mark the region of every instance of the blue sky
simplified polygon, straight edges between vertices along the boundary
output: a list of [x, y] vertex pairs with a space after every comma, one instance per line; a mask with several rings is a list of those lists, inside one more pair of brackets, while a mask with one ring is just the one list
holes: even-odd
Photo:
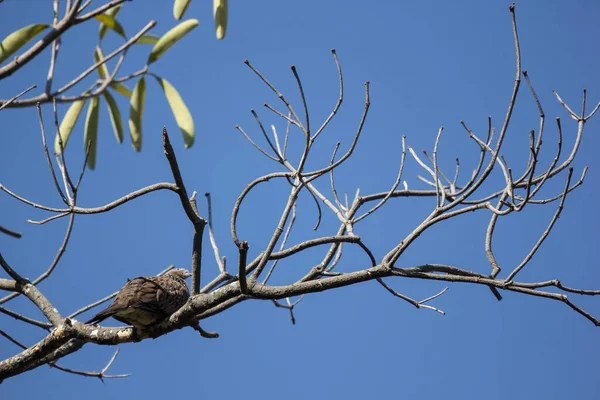
[[[186, 151], [174, 119], [158, 85], [148, 82], [142, 153], [134, 153], [128, 140], [117, 145], [103, 104], [96, 171], [87, 171], [79, 196], [80, 206], [96, 207], [150, 183], [173, 180], [161, 146], [161, 127], [169, 129], [188, 190], [212, 193], [215, 234], [222, 254], [235, 261], [236, 251], [229, 232], [230, 209], [247, 182], [278, 167], [254, 150], [233, 127], [238, 123], [257, 140], [262, 139], [248, 109], [255, 108], [266, 122], [284, 130], [284, 123], [261, 106], [266, 101], [278, 107], [277, 99], [241, 61], [248, 59], [301, 109], [290, 65], [295, 64], [302, 79], [314, 122], [324, 120], [337, 100], [337, 76], [329, 49], [336, 48], [344, 71], [345, 99], [341, 110], [309, 162], [314, 167], [327, 164], [336, 140], [347, 146], [357, 126], [364, 101], [364, 81], [371, 81], [371, 110], [355, 155], [336, 175], [339, 192], [368, 194], [389, 189], [396, 175], [402, 134], [415, 149], [432, 148], [438, 127], [445, 126], [440, 149], [440, 164], [452, 172], [454, 157], [461, 157], [463, 180], [469, 175], [478, 152], [458, 122], [462, 119], [483, 135], [489, 114], [498, 128], [506, 111], [514, 77], [514, 54], [508, 2], [374, 1], [232, 2], [226, 41], [214, 40], [211, 3], [194, 0], [185, 17], [200, 19], [200, 25], [151, 68], [176, 86], [194, 116], [197, 134], [195, 146]], [[105, 382], [77, 377], [43, 367], [4, 382], [0, 387], [2, 397], [26, 393], [26, 397], [103, 399], [129, 396], [227, 398], [310, 399], [385, 397], [417, 399], [598, 398], [600, 393], [596, 370], [599, 328], [558, 302], [508, 292], [498, 303], [485, 287], [456, 284], [432, 303], [447, 315], [414, 308], [390, 295], [374, 282], [306, 297], [296, 310], [297, 323], [293, 327], [285, 310], [275, 309], [270, 302], [246, 302], [203, 322], [203, 328], [220, 332], [219, 340], [201, 339], [191, 328], [137, 344], [123, 345], [111, 373], [134, 373], [130, 378]], [[159, 192], [134, 201], [107, 214], [77, 217], [69, 248], [52, 277], [39, 287], [64, 315], [117, 290], [130, 277], [154, 274], [169, 265], [190, 266], [192, 229], [174, 193]], [[553, 88], [578, 111], [583, 87], [587, 88], [589, 105], [600, 100], [596, 40], [600, 34], [600, 3], [589, 1], [539, 1], [516, 3], [524, 69], [528, 70], [547, 115], [544, 166], [551, 160], [556, 144], [555, 116], [563, 119], [564, 149], [571, 147], [577, 128], [550, 93]], [[597, 159], [599, 116], [589, 122], [574, 168], [577, 179], [585, 165], [590, 167], [585, 184], [567, 198], [566, 206], [551, 235], [519, 278], [527, 282], [557, 278], [570, 287], [600, 288], [596, 226], [600, 221], [597, 205], [600, 163]], [[43, 157], [35, 108], [0, 111], [0, 182], [23, 196], [46, 205], [61, 206]], [[399, 261], [402, 267], [428, 262], [450, 264], [485, 273], [490, 270], [484, 254], [484, 234], [490, 214], [482, 212], [440, 225], [420, 237]], [[3, 256], [23, 275], [32, 278], [47, 268], [62, 240], [66, 219], [37, 227], [24, 221], [49, 216], [0, 194], [0, 224], [24, 233], [20, 241], [0, 235]], [[431, 211], [432, 199], [395, 200], [356, 228], [379, 259]], [[535, 206], [500, 220], [494, 244], [500, 263], [508, 272], [523, 259], [547, 225], [557, 205]], [[253, 194], [242, 211], [239, 230], [250, 242], [250, 256], [256, 256], [271, 234], [288, 189], [275, 183]], [[64, 37], [55, 82], [60, 86], [91, 64], [97, 28], [95, 23], [74, 28]], [[518, 172], [527, 161], [527, 132], [538, 127], [538, 114], [524, 84], [502, 153]], [[137, 2], [127, 3], [118, 16], [130, 36], [152, 19], [159, 21], [153, 32], [160, 35], [173, 26], [172, 2]], [[6, 0], [0, 7], [0, 38], [26, 24], [50, 21], [51, 2]], [[43, 88], [49, 51], [0, 84], [0, 98], [7, 99], [34, 83]], [[100, 370], [115, 349], [89, 345], [60, 362], [71, 368]], [[320, 261], [320, 248], [281, 265], [273, 283], [289, 282]], [[310, 199], [302, 197], [292, 243], [314, 236], [315, 208]], [[398, 279], [387, 282], [401, 292], [421, 300], [443, 289], [442, 283]], [[0, 327], [29, 345], [40, 339], [40, 333], [0, 314]], [[67, 161], [78, 168], [82, 161], [83, 125], [80, 120], [67, 149]], [[339, 271], [365, 269], [368, 259], [348, 245]], [[133, 49], [121, 71], [132, 72], [142, 67], [149, 48]], [[207, 283], [218, 272], [207, 240], [202, 280]], [[409, 158], [404, 177], [410, 188], [424, 188], [415, 176], [423, 172]], [[600, 316], [600, 298], [569, 297], [595, 316]], [[26, 300], [20, 299], [8, 304], [11, 309], [41, 317]], [[338, 227], [327, 211], [319, 235], [330, 235]], [[0, 358], [5, 359], [19, 350], [8, 341], [0, 340]], [[564, 184], [564, 173], [548, 186], [547, 195], [556, 194]], [[114, 33], [108, 33], [105, 54], [120, 43]], [[45, 105], [46, 127], [51, 127], [51, 109]], [[497, 171], [487, 189], [502, 182]], [[119, 96], [119, 104], [126, 110], [127, 100]], [[328, 193], [326, 179], [318, 186]], [[84, 91], [85, 83], [72, 92]]]

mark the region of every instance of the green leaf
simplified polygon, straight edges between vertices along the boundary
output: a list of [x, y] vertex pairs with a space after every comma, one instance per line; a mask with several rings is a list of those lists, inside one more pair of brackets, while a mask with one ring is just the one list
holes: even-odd
[[162, 36], [154, 46], [149, 56], [148, 60], [148, 64], [149, 64], [155, 61], [165, 53], [168, 49], [185, 35], [199, 24], [198, 20], [194, 19], [189, 19], [179, 24], [170, 30]]
[[92, 171], [95, 168], [98, 130], [99, 110], [99, 99], [97, 95], [91, 99], [90, 105], [88, 107], [86, 118], [84, 134], [84, 151], [86, 150], [89, 142], [89, 153], [87, 162], [88, 166]]
[[[104, 63], [97, 68], [97, 71], [101, 79], [106, 79], [107, 76], [109, 76], [108, 69], [106, 65], [106, 63]], [[101, 48], [97, 45], [94, 52], [94, 62], [96, 63], [103, 59], [104, 59], [104, 57]]]
[[[103, 14], [113, 18], [114, 19], [121, 8], [121, 4], [110, 9], [104, 13]], [[108, 30], [108, 26], [104, 24], [100, 24], [99, 35], [99, 39], [103, 39], [106, 34]]]
[[159, 37], [155, 35], [151, 34], [146, 34], [142, 36], [134, 43], [137, 44], [149, 44], [153, 45], [157, 43], [159, 39]]
[[228, 17], [228, 0], [213, 0], [213, 10], [215, 23], [216, 39], [222, 40], [225, 36], [227, 27]]
[[37, 35], [49, 26], [46, 24], [31, 24], [33, 25], [25, 26], [10, 34], [0, 42], [0, 63], [4, 61], [18, 50]]
[[[81, 99], [73, 102], [67, 111], [63, 118], [59, 127], [59, 131], [61, 136], [64, 148], [66, 148], [67, 143], [71, 133], [87, 100], [85, 99]], [[56, 154], [61, 154], [61, 149], [59, 137], [58, 132], [55, 139], [54, 150]]]
[[103, 95], [106, 101], [108, 108], [110, 118], [114, 133], [118, 143], [122, 143], [123, 139], [123, 132], [122, 119], [116, 102], [113, 96], [108, 91], [104, 91]]
[[109, 88], [110, 87], [118, 93], [128, 98], [131, 98], [132, 94], [131, 90], [125, 85], [121, 83], [117, 82], [112, 82], [109, 84]]
[[[121, 83], [117, 82], [111, 82], [109, 85], [110, 87], [119, 93], [129, 98], [131, 97], [131, 91], [128, 87]], [[98, 73], [101, 79], [106, 79], [109, 75], [108, 68], [105, 63], [97, 68]], [[97, 62], [104, 58], [101, 48], [97, 46], [94, 53], [94, 58], [95, 62]]]
[[194, 123], [191, 114], [176, 89], [165, 79], [157, 77], [156, 78], [163, 90], [178, 125], [183, 135], [184, 145], [186, 148], [190, 148], [194, 144], [195, 134]]
[[106, 14], [99, 14], [94, 17], [95, 19], [99, 21], [105, 26], [106, 26], [114, 31], [121, 36], [121, 37], [126, 38], [125, 32], [123, 28], [119, 22], [111, 16]]
[[175, 0], [174, 2], [173, 9], [174, 19], [179, 20], [182, 18], [188, 7], [191, 2], [191, 0]]
[[137, 151], [141, 151], [142, 143], [142, 118], [144, 110], [145, 96], [146, 88], [145, 79], [142, 77], [135, 85], [130, 101], [130, 113], [128, 122], [133, 148]]

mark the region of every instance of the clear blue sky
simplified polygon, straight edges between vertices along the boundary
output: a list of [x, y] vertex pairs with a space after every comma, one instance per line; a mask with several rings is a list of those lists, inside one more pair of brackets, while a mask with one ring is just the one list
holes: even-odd
[[[329, 49], [336, 47], [344, 72], [346, 95], [342, 110], [310, 162], [314, 166], [326, 164], [336, 140], [347, 146], [358, 123], [363, 105], [363, 81], [371, 80], [371, 111], [355, 156], [338, 174], [338, 190], [365, 194], [387, 190], [395, 178], [402, 134], [415, 149], [432, 148], [438, 126], [445, 126], [440, 158], [449, 172], [457, 155], [464, 161], [463, 180], [469, 175], [478, 150], [459, 125], [461, 118], [482, 134], [489, 114], [500, 127], [514, 79], [514, 53], [508, 1], [295, 1], [232, 2], [226, 41], [214, 40], [211, 2], [195, 0], [185, 16], [198, 18], [201, 25], [152, 67], [179, 90], [195, 118], [198, 140], [187, 152], [160, 88], [148, 81], [143, 151], [135, 154], [126, 138], [124, 145], [117, 145], [103, 104], [101, 115], [97, 169], [86, 173], [79, 200], [80, 206], [99, 206], [143, 186], [172, 179], [161, 145], [161, 127], [169, 128], [188, 190], [212, 193], [216, 236], [222, 252], [234, 261], [236, 253], [228, 231], [231, 207], [246, 183], [277, 167], [254, 150], [233, 127], [239, 124], [260, 141], [250, 110], [255, 107], [266, 122], [285, 126], [261, 106], [265, 100], [278, 107], [277, 100], [241, 62], [248, 58], [295, 102], [299, 98], [289, 66], [295, 63], [303, 80], [314, 121], [324, 120], [337, 98], [337, 80]], [[599, 329], [561, 303], [507, 292], [498, 303], [485, 287], [456, 284], [432, 304], [446, 311], [445, 317], [427, 310], [418, 310], [386, 293], [378, 284], [370, 283], [307, 297], [296, 310], [297, 325], [292, 326], [287, 313], [268, 302], [246, 302], [202, 323], [205, 329], [220, 332], [219, 340], [201, 339], [191, 328], [137, 344], [124, 345], [111, 373], [133, 373], [132, 378], [105, 382], [73, 376], [44, 367], [9, 380], [0, 386], [0, 397], [104, 399], [158, 397], [301, 399], [358, 398], [453, 399], [600, 398], [597, 369]], [[108, 214], [77, 217], [70, 247], [54, 274], [40, 288], [64, 315], [119, 288], [130, 277], [154, 274], [170, 264], [189, 266], [192, 230], [174, 194], [162, 192], [139, 199]], [[590, 105], [600, 100], [597, 41], [600, 36], [600, 2], [578, 0], [569, 2], [542, 0], [516, 3], [524, 67], [529, 72], [547, 114], [544, 163], [556, 147], [554, 117], [563, 118], [565, 150], [572, 144], [576, 126], [551, 95], [552, 88], [578, 110], [583, 87], [588, 89]], [[559, 278], [568, 286], [600, 289], [599, 253], [596, 227], [600, 222], [597, 204], [600, 164], [598, 159], [600, 116], [588, 123], [575, 168], [577, 178], [586, 164], [590, 169], [585, 184], [567, 199], [565, 209], [552, 235], [519, 278], [528, 282]], [[47, 205], [61, 206], [43, 157], [35, 109], [19, 109], [0, 112], [0, 182], [23, 196]], [[484, 255], [484, 234], [489, 214], [483, 211], [439, 227], [422, 236], [400, 261], [402, 267], [427, 262], [446, 263], [485, 273], [490, 270]], [[24, 222], [49, 216], [0, 194], [0, 224], [24, 232], [21, 241], [0, 235], [2, 254], [23, 275], [33, 278], [48, 267], [62, 239], [66, 219], [39, 227]], [[379, 258], [429, 212], [432, 200], [396, 200], [356, 229]], [[506, 271], [517, 265], [542, 233], [556, 208], [535, 206], [500, 221], [494, 248]], [[271, 234], [286, 189], [276, 184], [252, 195], [240, 218], [240, 233], [250, 241], [253, 257]], [[55, 83], [61, 85], [90, 65], [97, 29], [94, 23], [71, 30], [64, 38]], [[534, 104], [524, 84], [503, 154], [521, 172], [527, 155], [527, 132], [539, 124]], [[174, 24], [171, 1], [128, 2], [118, 17], [130, 35], [151, 19], [159, 20], [154, 33], [161, 34]], [[23, 25], [50, 20], [51, 1], [7, 0], [0, 5], [0, 38]], [[0, 98], [7, 99], [33, 83], [43, 88], [49, 56], [48, 51], [0, 85]], [[90, 345], [60, 362], [71, 368], [100, 370], [115, 349]], [[281, 266], [275, 283], [288, 282], [318, 262], [322, 248]], [[420, 300], [444, 288], [440, 283], [390, 279], [392, 287]], [[299, 225], [290, 240], [295, 243], [314, 234], [309, 231], [316, 217], [314, 205], [305, 197], [298, 211]], [[41, 333], [0, 314], [0, 327], [30, 345], [38, 340]], [[68, 163], [81, 165], [83, 124], [79, 123], [68, 147]], [[367, 259], [349, 246], [339, 271], [366, 268]], [[133, 49], [122, 71], [129, 74], [142, 66], [148, 48]], [[202, 279], [207, 283], [217, 272], [207, 240]], [[570, 297], [595, 316], [600, 316], [600, 298]], [[415, 175], [422, 173], [410, 159], [404, 176], [410, 187], [423, 187]], [[9, 308], [41, 317], [25, 299], [9, 303]], [[0, 359], [15, 354], [19, 349], [0, 338]], [[329, 214], [319, 233], [329, 236], [337, 227]], [[546, 193], [556, 193], [565, 182], [562, 174]], [[120, 42], [111, 32], [104, 54]], [[50, 107], [45, 106], [46, 125], [51, 127]], [[119, 96], [124, 111], [128, 104]]]

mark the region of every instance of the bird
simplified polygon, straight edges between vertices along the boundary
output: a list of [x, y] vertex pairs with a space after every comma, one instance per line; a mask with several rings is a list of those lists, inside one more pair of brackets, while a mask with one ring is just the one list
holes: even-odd
[[105, 309], [86, 322], [86, 324], [96, 324], [110, 317], [139, 329], [146, 329], [162, 321], [175, 312], [185, 304], [189, 297], [189, 291], [185, 279], [192, 275], [184, 268], [175, 268], [160, 276], [141, 276], [129, 280], [117, 294], [112, 303]]

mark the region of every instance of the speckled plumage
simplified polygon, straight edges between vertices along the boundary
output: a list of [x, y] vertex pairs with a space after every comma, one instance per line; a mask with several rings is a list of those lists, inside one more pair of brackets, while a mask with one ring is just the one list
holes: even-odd
[[139, 277], [129, 280], [119, 292], [112, 303], [104, 310], [97, 314], [86, 323], [98, 323], [109, 317], [141, 329], [147, 328], [160, 322], [172, 314], [184, 305], [189, 297], [189, 291], [185, 279], [191, 275], [186, 269], [176, 268], [161, 276]]

